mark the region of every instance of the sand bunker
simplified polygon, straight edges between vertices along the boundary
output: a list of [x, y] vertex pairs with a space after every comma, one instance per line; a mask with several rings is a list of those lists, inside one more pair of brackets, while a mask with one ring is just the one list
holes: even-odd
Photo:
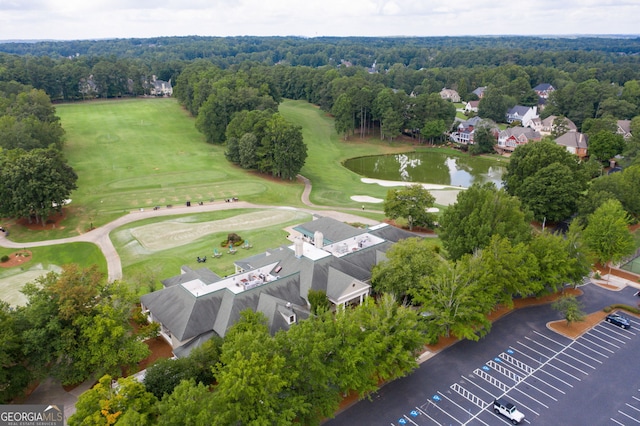
[[190, 243], [207, 235], [222, 232], [237, 232], [246, 230], [263, 228], [300, 219], [306, 217], [306, 213], [285, 209], [276, 209], [272, 210], [263, 210], [235, 216], [226, 219], [204, 222], [190, 223], [176, 219], [142, 226], [131, 229], [131, 234], [146, 250], [159, 251], [183, 245]]
[[[436, 204], [443, 205], [449, 205], [454, 204], [460, 191], [466, 189], [466, 188], [447, 185], [429, 184], [423, 183], [421, 185], [426, 189], [434, 196]], [[361, 181], [368, 184], [377, 184], [384, 187], [403, 186], [408, 186], [416, 184], [415, 182], [390, 181], [368, 178], [362, 178]], [[352, 196], [351, 199], [358, 202], [380, 203], [384, 201], [377, 198], [359, 195], [355, 196]]]
[[350, 197], [351, 199], [357, 202], [376, 203], [381, 203], [385, 200], [377, 198], [368, 196], [361, 196], [358, 195]]

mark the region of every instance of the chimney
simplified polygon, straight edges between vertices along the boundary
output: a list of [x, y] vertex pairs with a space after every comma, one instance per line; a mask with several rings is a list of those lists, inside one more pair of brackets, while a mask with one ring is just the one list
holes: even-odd
[[323, 243], [324, 240], [322, 232], [318, 231], [317, 230], [314, 234], [314, 243], [315, 247], [320, 248], [322, 248], [324, 244]]
[[303, 255], [303, 242], [300, 238], [296, 238], [294, 243], [295, 251], [295, 257], [297, 258], [301, 258]]

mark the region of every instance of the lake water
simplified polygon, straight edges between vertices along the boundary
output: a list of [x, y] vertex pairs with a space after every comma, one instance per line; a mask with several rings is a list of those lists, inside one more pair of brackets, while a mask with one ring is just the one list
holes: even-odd
[[385, 180], [448, 185], [468, 187], [475, 183], [493, 182], [498, 188], [502, 188], [502, 176], [506, 171], [504, 164], [492, 159], [464, 154], [457, 155], [449, 153], [435, 152], [415, 152], [399, 154], [369, 156], [353, 158], [345, 161], [344, 166], [350, 170], [364, 177]]

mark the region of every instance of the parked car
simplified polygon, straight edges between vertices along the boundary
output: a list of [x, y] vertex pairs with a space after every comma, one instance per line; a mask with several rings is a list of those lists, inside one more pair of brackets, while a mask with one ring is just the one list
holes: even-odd
[[616, 313], [613, 313], [606, 316], [606, 321], [613, 324], [623, 328], [625, 329], [629, 329], [630, 327], [630, 323], [629, 319], [621, 315]]
[[504, 416], [510, 420], [512, 424], [516, 425], [520, 423], [525, 419], [525, 415], [521, 412], [511, 403], [502, 398], [494, 399], [494, 411], [496, 414], [500, 414]]

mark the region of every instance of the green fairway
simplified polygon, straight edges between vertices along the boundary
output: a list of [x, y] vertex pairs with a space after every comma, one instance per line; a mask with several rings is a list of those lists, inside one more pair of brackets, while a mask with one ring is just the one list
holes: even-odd
[[[321, 205], [358, 208], [363, 204], [351, 200], [351, 196], [364, 195], [384, 199], [389, 188], [361, 183], [361, 177], [341, 165], [346, 159], [359, 156], [403, 152], [413, 150], [413, 146], [406, 144], [382, 142], [378, 140], [362, 140], [357, 137], [351, 137], [347, 143], [337, 135], [331, 118], [316, 106], [303, 101], [285, 101], [280, 106], [280, 113], [290, 121], [302, 126], [304, 140], [308, 147], [308, 160], [300, 173], [312, 181], [313, 187], [311, 202]], [[377, 205], [377, 209], [382, 210], [381, 205]]]
[[[269, 204], [299, 205], [302, 186], [298, 183], [274, 182], [231, 165], [224, 156], [224, 147], [205, 143], [195, 128], [193, 119], [183, 110], [175, 99], [161, 98], [89, 102], [57, 105], [56, 109], [66, 133], [65, 155], [78, 175], [78, 188], [73, 194], [67, 226], [47, 238], [68, 236], [88, 228], [90, 224], [99, 226], [127, 212], [140, 208], [182, 204], [187, 201], [196, 202], [237, 196], [247, 201]], [[14, 232], [13, 238], [23, 238]]]

